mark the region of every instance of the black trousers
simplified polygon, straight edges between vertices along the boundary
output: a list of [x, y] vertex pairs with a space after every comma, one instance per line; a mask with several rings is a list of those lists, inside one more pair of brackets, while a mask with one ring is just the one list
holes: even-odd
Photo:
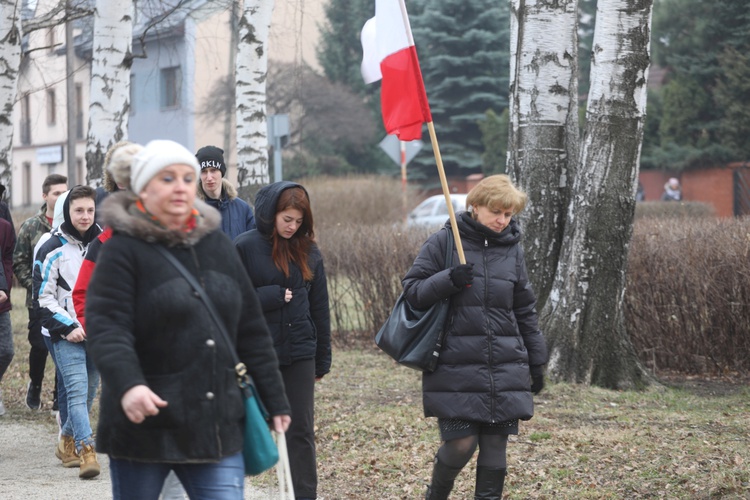
[[310, 498], [315, 499], [317, 495], [317, 471], [314, 426], [314, 409], [315, 363], [314, 359], [294, 362], [290, 365], [280, 367], [286, 390], [286, 394], [291, 406], [291, 424], [286, 434], [292, 480], [296, 498]]
[[28, 311], [29, 316], [28, 329], [28, 340], [31, 347], [29, 353], [29, 374], [32, 385], [41, 386], [43, 379], [48, 355], [48, 351], [43, 339], [41, 331], [42, 322], [35, 310], [30, 308]]

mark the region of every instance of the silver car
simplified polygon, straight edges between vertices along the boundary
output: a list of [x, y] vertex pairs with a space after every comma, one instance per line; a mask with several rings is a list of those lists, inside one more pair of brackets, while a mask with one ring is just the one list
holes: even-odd
[[[443, 226], [449, 218], [448, 210], [444, 194], [429, 197], [412, 210], [407, 219], [407, 226], [418, 226], [438, 228]], [[466, 210], [466, 202], [467, 194], [450, 194], [454, 212], [457, 213]]]

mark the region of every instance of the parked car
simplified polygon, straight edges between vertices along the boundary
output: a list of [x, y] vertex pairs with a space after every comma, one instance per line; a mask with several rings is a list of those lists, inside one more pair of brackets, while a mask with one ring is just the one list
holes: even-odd
[[[443, 193], [429, 197], [412, 210], [407, 218], [407, 226], [419, 226], [439, 228], [449, 219], [448, 209]], [[467, 194], [450, 194], [454, 212], [457, 213], [466, 210], [466, 202]]]

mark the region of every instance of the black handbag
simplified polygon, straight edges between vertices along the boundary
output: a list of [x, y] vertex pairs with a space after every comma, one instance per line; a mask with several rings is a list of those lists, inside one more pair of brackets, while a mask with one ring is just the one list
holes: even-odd
[[258, 395], [257, 390], [244, 364], [240, 361], [224, 324], [222, 320], [204, 289], [193, 275], [169, 252], [162, 246], [156, 245], [155, 247], [183, 276], [202, 300], [225, 342], [230, 349], [235, 367], [239, 387], [245, 397], [244, 402], [246, 413], [244, 429], [243, 454], [246, 475], [257, 475], [274, 466], [279, 459], [279, 452], [271, 434], [268, 423], [269, 416]]
[[[445, 337], [445, 324], [451, 299], [446, 298], [439, 301], [426, 310], [417, 310], [410, 306], [403, 293], [399, 297], [390, 315], [375, 337], [375, 344], [400, 364], [410, 368], [426, 372], [433, 372], [436, 367], [441, 347]], [[446, 248], [445, 263], [445, 269], [452, 267], [453, 244], [454, 240], [451, 230], [446, 230], [448, 235]]]

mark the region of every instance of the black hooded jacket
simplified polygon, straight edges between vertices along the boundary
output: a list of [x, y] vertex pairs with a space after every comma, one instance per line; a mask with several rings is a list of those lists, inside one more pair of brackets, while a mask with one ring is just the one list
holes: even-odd
[[[521, 231], [514, 219], [500, 234], [474, 221], [468, 211], [458, 215], [457, 222], [467, 262], [473, 264], [474, 279], [471, 287], [458, 289], [452, 283], [449, 270], [444, 267], [447, 234], [441, 230], [428, 238], [402, 283], [407, 300], [416, 308], [423, 309], [448, 296], [451, 300], [446, 337], [436, 370], [423, 376], [423, 402], [425, 415], [443, 418], [455, 418], [486, 423], [494, 423], [517, 419], [529, 419], [534, 415], [531, 391], [530, 366], [546, 364], [548, 354], [545, 341], [538, 327], [535, 296], [528, 281], [523, 251], [520, 245]], [[459, 262], [454, 249], [453, 262]]]
[[[297, 187], [304, 189], [301, 185], [286, 180], [263, 187], [257, 194], [255, 202], [255, 215], [256, 229], [244, 233], [235, 239], [235, 244], [248, 274], [258, 293], [267, 323], [274, 340], [274, 345], [281, 365], [287, 365], [300, 360], [315, 359], [315, 376], [321, 377], [330, 371], [331, 359], [329, 301], [322, 256], [316, 244], [312, 246], [307, 262], [314, 274], [311, 281], [305, 282], [300, 269], [295, 263], [290, 263], [288, 279], [272, 260], [272, 234], [275, 222], [277, 202], [282, 192], [287, 189]], [[289, 304], [283, 300], [286, 288], [292, 289], [293, 297]]]

